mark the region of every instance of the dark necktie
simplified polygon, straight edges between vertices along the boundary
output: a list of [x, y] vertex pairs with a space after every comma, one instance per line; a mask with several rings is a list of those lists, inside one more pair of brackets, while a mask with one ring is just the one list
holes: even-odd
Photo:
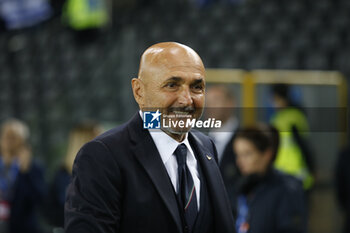
[[178, 173], [179, 189], [177, 194], [181, 204], [183, 210], [185, 221], [185, 232], [192, 232], [198, 212], [197, 203], [196, 192], [193, 179], [189, 170], [186, 164], [187, 148], [185, 144], [180, 144], [177, 148], [174, 153], [176, 157], [178, 165]]

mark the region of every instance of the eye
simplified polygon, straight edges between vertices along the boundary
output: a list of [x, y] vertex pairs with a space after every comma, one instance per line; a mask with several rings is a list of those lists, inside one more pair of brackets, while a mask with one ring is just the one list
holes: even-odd
[[178, 84], [174, 82], [170, 82], [166, 84], [165, 87], [170, 88], [174, 88], [178, 86]]
[[192, 87], [195, 91], [200, 92], [204, 90], [204, 86], [201, 84], [197, 84]]

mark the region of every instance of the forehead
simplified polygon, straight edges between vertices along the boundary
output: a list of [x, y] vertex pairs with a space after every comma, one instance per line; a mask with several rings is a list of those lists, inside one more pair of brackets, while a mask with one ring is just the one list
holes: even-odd
[[205, 77], [205, 71], [199, 67], [193, 66], [164, 66], [160, 73], [164, 80], [165, 79], [175, 77], [186, 79], [204, 79]]
[[194, 58], [184, 57], [182, 60], [179, 56], [175, 58], [171, 59], [166, 59], [164, 63], [159, 65], [159, 69], [158, 70], [161, 81], [165, 80], [172, 77], [176, 77], [188, 80], [195, 79], [205, 79], [205, 70], [203, 65], [200, 59]]
[[141, 62], [141, 72], [145, 74], [149, 73], [151, 77], [156, 78], [160, 81], [170, 77], [191, 78], [200, 78], [204, 79], [205, 74], [205, 70], [202, 62], [200, 58], [196, 52], [189, 48], [180, 46], [172, 46], [174, 47], [160, 48], [154, 48], [148, 49], [143, 56]]
[[245, 148], [243, 149], [250, 148], [248, 149], [253, 148], [254, 148], [254, 144], [248, 139], [243, 137], [237, 137], [234, 141], [234, 146], [237, 148]]

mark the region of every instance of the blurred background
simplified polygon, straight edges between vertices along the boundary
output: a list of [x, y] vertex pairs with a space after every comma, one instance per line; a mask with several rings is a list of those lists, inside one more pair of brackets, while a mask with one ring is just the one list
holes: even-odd
[[[309, 233], [332, 233], [341, 232], [343, 221], [341, 207], [337, 204], [335, 188], [335, 169], [338, 156], [349, 140], [347, 133], [347, 119], [338, 109], [346, 111], [348, 104], [347, 81], [350, 76], [350, 1], [343, 0], [181, 0], [34, 0], [0, 0], [0, 123], [9, 118], [18, 118], [29, 126], [31, 133], [30, 140], [33, 150], [33, 157], [44, 164], [46, 183], [52, 182], [55, 173], [62, 163], [66, 155], [70, 130], [83, 121], [92, 120], [100, 123], [106, 130], [130, 119], [138, 109], [132, 95], [130, 81], [137, 76], [140, 56], [145, 49], [153, 44], [164, 41], [175, 41], [188, 45], [198, 52], [208, 70], [208, 83], [224, 83], [234, 91], [238, 108], [243, 108], [240, 121], [247, 124], [257, 121], [268, 121], [271, 111], [270, 85], [278, 83], [290, 84], [294, 100], [304, 107], [309, 121], [317, 125], [310, 129], [310, 144], [313, 149], [317, 175], [310, 202]], [[317, 121], [323, 114], [334, 117], [328, 121], [341, 124], [322, 128]], [[41, 226], [48, 232], [52, 232], [52, 225], [42, 217]], [[316, 109], [327, 109], [320, 112]]]

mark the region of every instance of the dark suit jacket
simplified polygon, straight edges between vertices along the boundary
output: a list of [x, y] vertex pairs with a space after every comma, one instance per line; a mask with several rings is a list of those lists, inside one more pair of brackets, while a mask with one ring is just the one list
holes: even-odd
[[[67, 191], [65, 207], [65, 225], [66, 233], [96, 233], [109, 232], [132, 233], [183, 233], [181, 218], [172, 185], [160, 156], [149, 132], [142, 127], [142, 121], [138, 113], [128, 123], [107, 132], [83, 146], [77, 156], [73, 169], [72, 181]], [[211, 140], [202, 134], [189, 132], [189, 141], [194, 150], [206, 180], [209, 195], [213, 209], [212, 213], [215, 233], [228, 233], [235, 232], [231, 209], [216, 161], [216, 150]]]
[[335, 185], [337, 197], [339, 203], [342, 210], [344, 211], [345, 217], [343, 233], [350, 233], [350, 171], [349, 167], [350, 161], [350, 146], [348, 146], [340, 152], [336, 165], [335, 170]]

